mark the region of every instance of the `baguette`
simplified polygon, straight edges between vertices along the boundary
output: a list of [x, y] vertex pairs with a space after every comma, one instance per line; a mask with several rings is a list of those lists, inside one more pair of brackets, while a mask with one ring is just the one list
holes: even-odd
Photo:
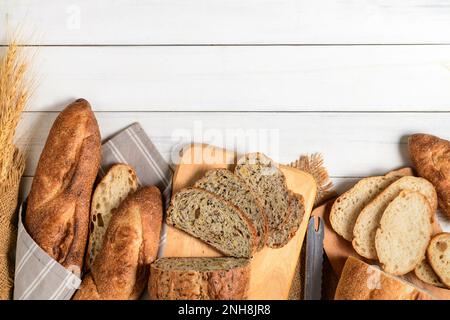
[[80, 275], [82, 270], [85, 250], [88, 237], [88, 233], [90, 202], [93, 186], [99, 167], [101, 155], [101, 143], [98, 125], [89, 103], [83, 99], [78, 99], [63, 110], [56, 119], [50, 131], [48, 138], [41, 155], [30, 192], [25, 220], [25, 226], [34, 241], [48, 254], [66, 268]]
[[433, 237], [429, 245], [427, 250], [427, 254], [428, 260], [431, 266], [443, 284], [444, 283], [450, 289], [450, 233], [442, 233]]
[[127, 197], [112, 217], [105, 233], [102, 247], [98, 253], [92, 265], [90, 273], [85, 276], [79, 289], [75, 294], [73, 300], [131, 300], [138, 299], [147, 285], [150, 265], [156, 258], [158, 249], [163, 216], [161, 193], [157, 187], [144, 187]]

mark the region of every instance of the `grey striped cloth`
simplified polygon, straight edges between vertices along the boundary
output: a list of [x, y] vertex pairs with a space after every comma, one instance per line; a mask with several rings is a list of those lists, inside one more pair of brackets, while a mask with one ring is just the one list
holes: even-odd
[[[69, 300], [81, 283], [80, 278], [63, 267], [40, 248], [29, 235], [22, 224], [22, 213], [27, 209], [24, 203], [19, 214], [19, 223], [16, 253], [16, 261], [14, 299], [25, 300]], [[141, 185], [155, 185], [159, 187], [167, 204], [170, 199], [171, 186], [173, 173], [169, 165], [157, 150], [140, 125], [136, 123], [122, 131], [103, 144], [102, 151], [102, 160], [100, 172], [101, 177], [114, 163], [127, 163], [135, 168]], [[166, 226], [164, 224], [160, 246], [161, 253], [165, 242]]]

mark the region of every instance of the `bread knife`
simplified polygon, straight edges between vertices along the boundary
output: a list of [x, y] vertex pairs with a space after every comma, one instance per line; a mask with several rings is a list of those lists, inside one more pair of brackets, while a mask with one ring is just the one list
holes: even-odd
[[304, 291], [304, 300], [320, 300], [322, 295], [321, 293], [322, 285], [323, 250], [324, 228], [323, 220], [314, 216], [310, 218], [308, 225], [306, 244], [305, 282]]

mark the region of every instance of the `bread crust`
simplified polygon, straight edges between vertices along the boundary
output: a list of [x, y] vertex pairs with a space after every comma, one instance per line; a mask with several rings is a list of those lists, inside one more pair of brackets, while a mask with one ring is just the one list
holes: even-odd
[[335, 294], [335, 300], [430, 300], [434, 298], [431, 295], [400, 279], [389, 275], [375, 267], [365, 263], [355, 258], [350, 256], [345, 263]]
[[63, 110], [56, 119], [52, 127], [38, 164], [29, 197], [25, 221], [25, 225], [31, 236], [42, 249], [66, 268], [71, 270], [75, 273], [81, 274], [88, 235], [90, 200], [94, 182], [97, 175], [101, 157], [101, 143], [100, 134], [97, 122], [88, 102], [83, 99], [78, 99]]
[[127, 197], [112, 217], [105, 234], [103, 245], [95, 259], [89, 274], [85, 276], [79, 289], [74, 296], [74, 300], [125, 300], [138, 299], [142, 293], [147, 283], [150, 264], [156, 259], [159, 243], [163, 215], [161, 193], [157, 187], [144, 187]]
[[153, 264], [151, 268], [149, 284], [149, 295], [151, 300], [242, 300], [247, 298], [247, 293], [249, 285], [250, 273], [250, 264], [228, 270], [217, 270], [199, 271], [193, 270], [187, 271], [171, 270], [167, 270], [157, 267]]
[[437, 191], [439, 207], [446, 216], [450, 217], [450, 142], [432, 135], [424, 134], [414, 134], [409, 137], [408, 141], [410, 157], [419, 175], [430, 181], [435, 187]]

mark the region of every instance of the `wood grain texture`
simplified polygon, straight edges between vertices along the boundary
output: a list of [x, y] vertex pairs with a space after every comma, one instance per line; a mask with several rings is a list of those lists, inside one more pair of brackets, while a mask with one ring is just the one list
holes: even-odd
[[[278, 249], [265, 248], [255, 254], [251, 263], [250, 285], [247, 299], [287, 299], [306, 230], [316, 193], [316, 185], [312, 176], [297, 169], [285, 166], [280, 167], [286, 177], [286, 181], [289, 189], [304, 196], [305, 202], [305, 213], [303, 221], [296, 234], [287, 245]], [[191, 186], [193, 182], [204, 174], [208, 170], [214, 168], [223, 168], [232, 169], [235, 163], [236, 153], [205, 145], [196, 144], [184, 151], [180, 164], [174, 174], [173, 193], [185, 187]], [[221, 256], [218, 252], [203, 242], [175, 228], [168, 226], [165, 244], [162, 252], [164, 257], [176, 257]], [[204, 161], [208, 165], [203, 165]]]
[[25, 34], [31, 33], [35, 36], [26, 43], [49, 44], [215, 44], [227, 43], [232, 44], [328, 43], [337, 44], [372, 43], [376, 44], [391, 43], [450, 43], [450, 4], [444, 0], [416, 0], [412, 1], [398, 0], [385, 1], [381, 0], [324, 0], [320, 1], [298, 0], [209, 0], [205, 1], [191, 0], [141, 1], [119, 0], [112, 1], [104, 0], [61, 0], [56, 2], [51, 0], [32, 1], [28, 0], [16, 0], [0, 2], [0, 26], [6, 21], [11, 25], [20, 24]]
[[68, 102], [78, 97], [84, 97], [90, 101], [95, 111], [312, 111], [449, 111], [450, 105], [450, 45], [437, 46], [215, 46], [97, 47], [52, 47], [30, 48], [25, 51], [33, 55], [37, 87], [29, 111], [58, 111]]

